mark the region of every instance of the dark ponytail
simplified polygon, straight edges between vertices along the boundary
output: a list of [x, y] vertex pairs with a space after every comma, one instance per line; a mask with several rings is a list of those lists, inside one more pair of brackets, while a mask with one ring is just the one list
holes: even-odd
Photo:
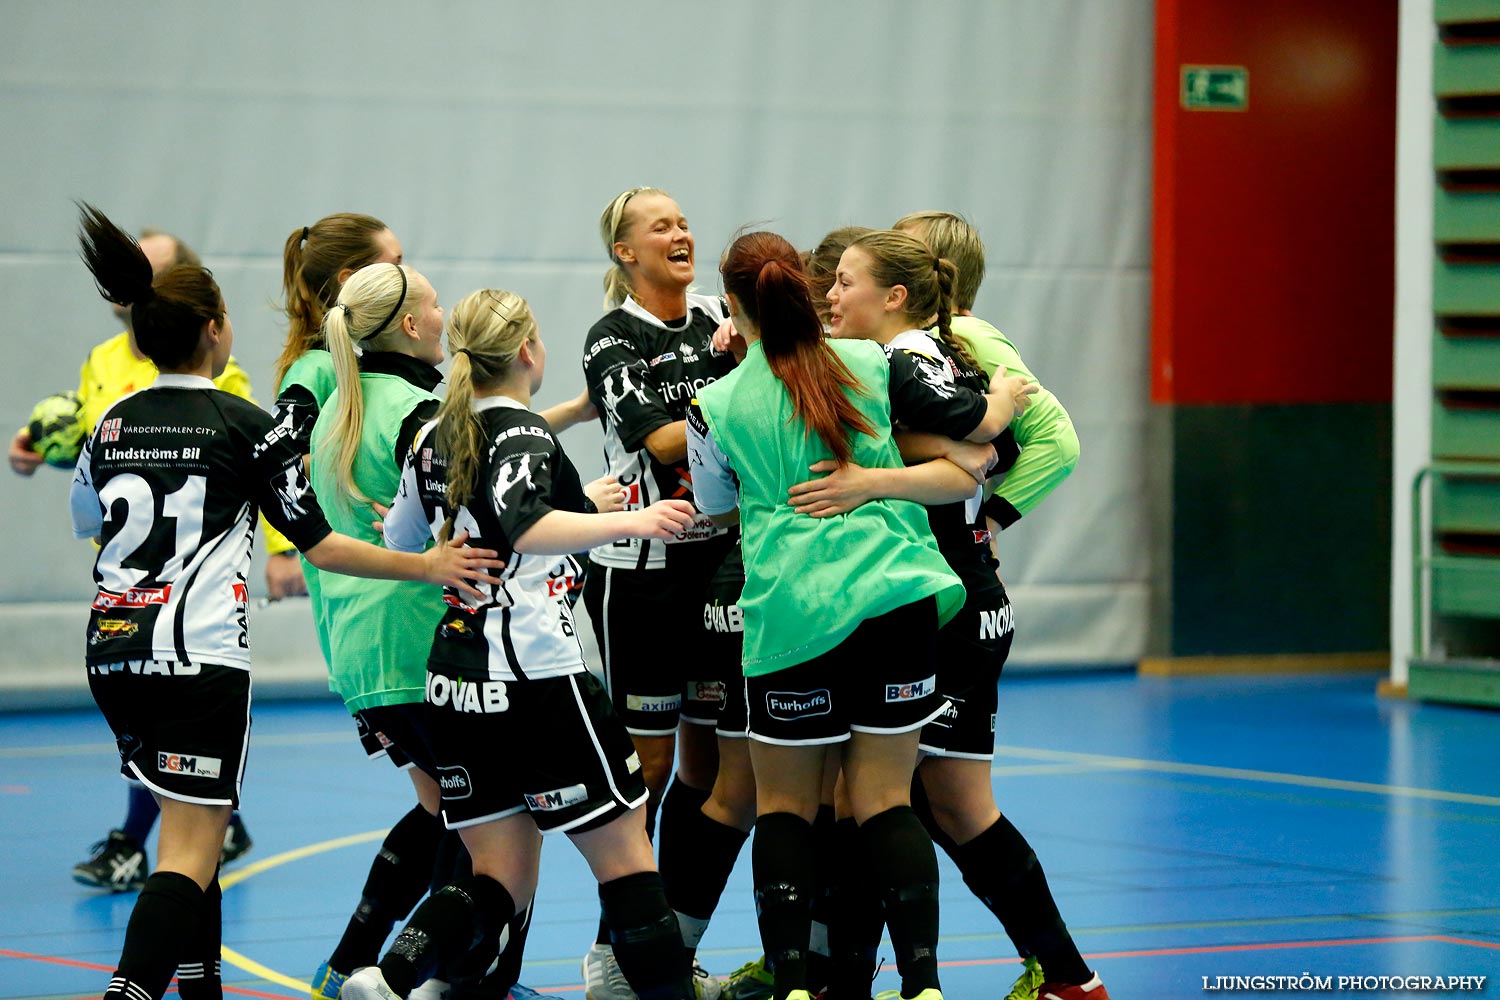
[[984, 370], [963, 340], [954, 334], [951, 323], [959, 274], [958, 266], [947, 258], [938, 258], [934, 264], [939, 293], [936, 311], [936, 323], [938, 336], [942, 343], [955, 353], [971, 370], [980, 371]]
[[80, 256], [93, 275], [98, 291], [108, 301], [130, 309], [152, 297], [152, 267], [136, 240], [118, 227], [98, 209], [86, 203], [78, 203], [80, 214]]
[[80, 202], [80, 255], [93, 276], [101, 295], [108, 301], [129, 308], [138, 347], [161, 371], [175, 370], [190, 364], [198, 354], [204, 325], [210, 321], [224, 322], [225, 310], [219, 287], [206, 269], [190, 264], [175, 264], [153, 278], [151, 264], [135, 239], [118, 227], [97, 208]]
[[851, 432], [873, 435], [875, 430], [849, 399], [844, 390], [865, 394], [865, 388], [823, 338], [822, 325], [815, 308], [800, 256], [785, 239], [773, 233], [757, 232], [740, 235], [725, 254], [721, 268], [726, 292], [734, 294], [748, 318], [757, 326], [770, 370], [783, 382], [792, 401], [794, 416], [804, 421], [806, 433], [817, 435], [841, 465], [852, 461]]
[[955, 294], [959, 273], [957, 265], [949, 259], [938, 257], [924, 242], [907, 232], [884, 230], [868, 232], [855, 238], [850, 245], [861, 249], [870, 259], [870, 272], [877, 285], [887, 288], [900, 285], [907, 289], [905, 315], [914, 330], [924, 328], [936, 318], [938, 338], [970, 367], [977, 370], [981, 368], [969, 349], [952, 331], [951, 321], [955, 306]]

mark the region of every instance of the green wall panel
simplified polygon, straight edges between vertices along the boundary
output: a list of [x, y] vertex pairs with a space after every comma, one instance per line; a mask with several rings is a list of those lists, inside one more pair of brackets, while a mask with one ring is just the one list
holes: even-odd
[[1477, 21], [1500, 20], [1500, 0], [1434, 0], [1434, 18], [1437, 24], [1461, 23]]
[[1382, 651], [1389, 648], [1391, 505], [1391, 412], [1389, 404], [1329, 404], [1288, 406], [1176, 406], [1173, 427], [1171, 656]]
[[1482, 95], [1500, 93], [1500, 46], [1486, 45], [1448, 45], [1438, 42], [1434, 52], [1434, 94], [1439, 97]]
[[1440, 170], [1463, 169], [1483, 169], [1500, 167], [1500, 120], [1477, 118], [1446, 118], [1439, 116], [1434, 120], [1434, 166]]
[[1435, 311], [1440, 315], [1465, 314], [1500, 315], [1500, 266], [1471, 264], [1447, 264], [1435, 260], [1433, 298]]
[[1500, 193], [1457, 193], [1438, 189], [1435, 194], [1434, 207], [1434, 240], [1438, 242], [1481, 242], [1500, 243]]

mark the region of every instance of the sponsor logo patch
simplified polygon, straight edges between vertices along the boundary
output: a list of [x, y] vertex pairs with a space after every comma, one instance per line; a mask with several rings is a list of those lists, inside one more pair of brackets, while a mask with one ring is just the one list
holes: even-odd
[[975, 544], [988, 546], [992, 540], [992, 532], [988, 530], [976, 530], [972, 531]]
[[131, 588], [119, 594], [100, 589], [92, 606], [94, 610], [105, 611], [118, 607], [138, 608], [166, 604], [170, 596], [171, 585], [160, 588]]
[[718, 633], [742, 633], [744, 629], [743, 613], [737, 604], [723, 605], [708, 602], [704, 610], [704, 624], [705, 630]]
[[673, 352], [667, 352], [652, 359], [649, 364], [652, 368], [659, 364], [674, 360], [677, 355]]
[[831, 692], [827, 688], [806, 692], [767, 692], [766, 699], [767, 713], [771, 718], [786, 721], [829, 714], [831, 710]]
[[220, 778], [222, 761], [217, 758], [166, 752], [157, 752], [157, 770], [160, 772], [208, 778]]
[[641, 762], [637, 752], [632, 752], [626, 760], [627, 773], [634, 773], [640, 770], [641, 766]]
[[690, 681], [687, 686], [690, 693], [689, 699], [698, 702], [717, 704], [722, 704], [726, 696], [726, 685], [719, 681]]
[[680, 710], [682, 699], [681, 694], [655, 696], [626, 695], [626, 707], [630, 710], [650, 713], [671, 712]]
[[102, 422], [100, 429], [100, 442], [119, 442], [122, 426], [122, 418], [113, 418]]
[[440, 674], [428, 673], [426, 691], [427, 703], [436, 707], [451, 706], [454, 711], [473, 714], [493, 714], [507, 711], [509, 707], [506, 682], [497, 680], [479, 681], [464, 679], [453, 679]]
[[476, 634], [466, 621], [459, 619], [454, 619], [443, 624], [440, 628], [440, 635], [444, 638], [471, 639]]
[[529, 810], [543, 812], [563, 809], [587, 801], [587, 789], [582, 783], [564, 788], [534, 794], [530, 793], [523, 793], [523, 797]]
[[90, 646], [114, 639], [131, 637], [137, 634], [139, 630], [139, 625], [131, 621], [120, 619], [100, 619], [91, 633], [89, 639]]
[[466, 768], [459, 766], [455, 767], [438, 767], [438, 775], [442, 798], [446, 800], [456, 800], [468, 798], [472, 793], [472, 785]]
[[885, 691], [885, 703], [893, 703], [919, 699], [933, 693], [936, 689], [936, 680], [935, 675], [922, 680], [907, 684], [895, 685], [887, 685]]

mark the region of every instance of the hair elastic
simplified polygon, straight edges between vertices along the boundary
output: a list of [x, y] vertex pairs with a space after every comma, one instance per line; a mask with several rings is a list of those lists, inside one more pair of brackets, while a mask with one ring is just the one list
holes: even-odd
[[306, 242], [309, 236], [309, 227], [305, 226], [302, 229], [300, 238], [301, 242]]

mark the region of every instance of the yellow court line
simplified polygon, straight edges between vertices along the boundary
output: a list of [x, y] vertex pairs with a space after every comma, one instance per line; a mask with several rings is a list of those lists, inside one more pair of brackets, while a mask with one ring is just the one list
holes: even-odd
[[[288, 863], [341, 848], [383, 839], [390, 830], [382, 829], [328, 840], [280, 853], [245, 866], [220, 878], [221, 889], [227, 889], [253, 876]], [[299, 995], [310, 993], [310, 983], [281, 974], [226, 946], [221, 945], [222, 960], [248, 973], [290, 989]]]
[[[1139, 771], [1199, 776], [1365, 793], [1395, 797], [1500, 807], [1500, 797], [1422, 788], [1345, 780], [1285, 773], [1182, 763], [1001, 745], [996, 747], [997, 754], [1046, 761], [1055, 761], [1094, 766], [1101, 769]], [[1009, 772], [1006, 767], [995, 767], [991, 773], [1000, 776]]]

